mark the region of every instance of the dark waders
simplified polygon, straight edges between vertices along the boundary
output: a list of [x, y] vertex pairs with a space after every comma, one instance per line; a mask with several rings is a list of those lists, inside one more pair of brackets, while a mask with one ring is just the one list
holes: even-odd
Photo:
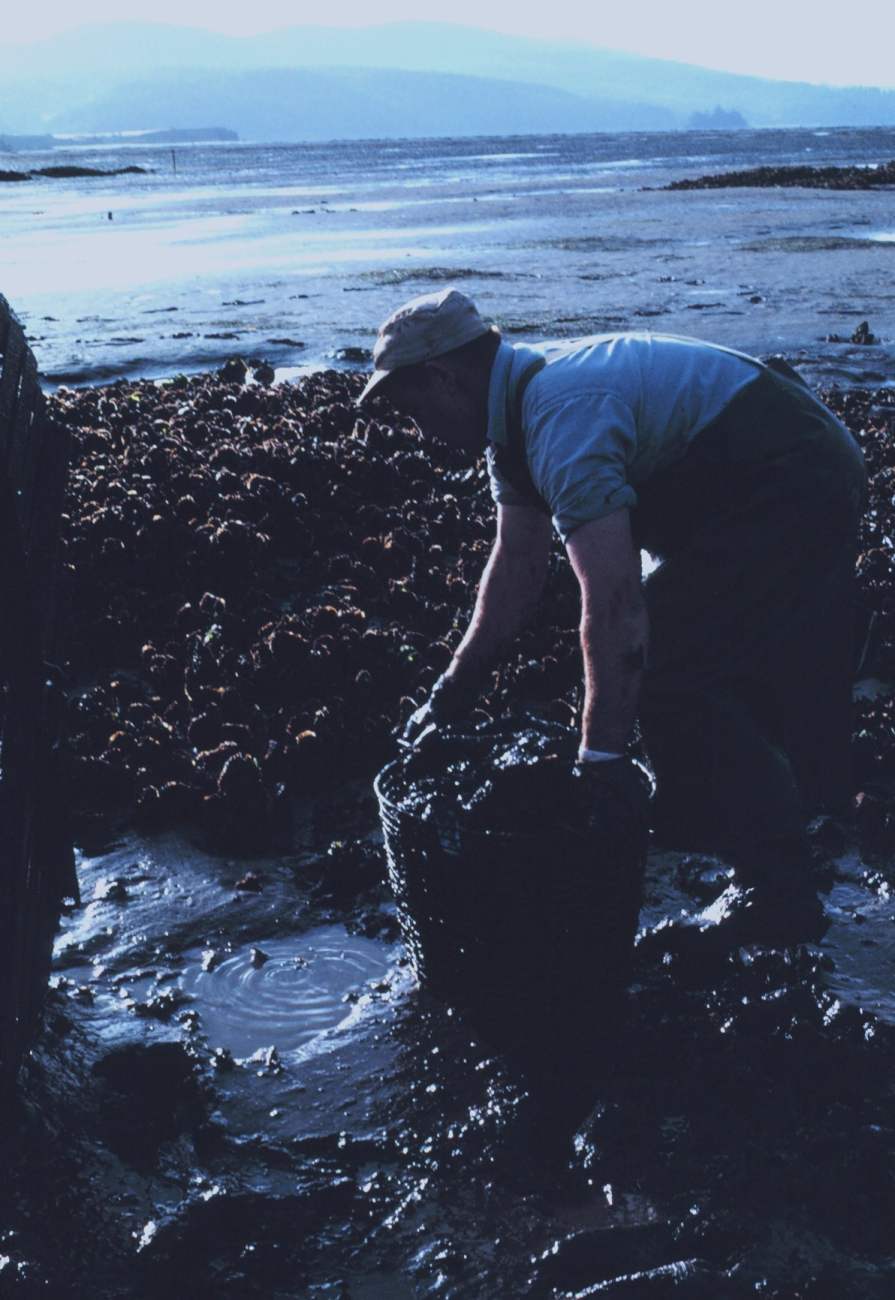
[[810, 815], [842, 807], [849, 794], [856, 540], [866, 495], [866, 470], [861, 452], [849, 433], [797, 378], [764, 370], [694, 442], [684, 458], [639, 488], [635, 524], [637, 543], [664, 561], [644, 584], [650, 619], [650, 653], [640, 710], [641, 734], [657, 779], [656, 824], [660, 839], [670, 846], [722, 853], [742, 869], [745, 884], [757, 883], [787, 858], [781, 847], [797, 841]]

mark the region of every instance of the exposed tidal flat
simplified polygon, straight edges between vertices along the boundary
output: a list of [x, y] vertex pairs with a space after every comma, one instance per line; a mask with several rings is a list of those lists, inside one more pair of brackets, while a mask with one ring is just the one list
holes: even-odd
[[[659, 187], [711, 173], [763, 166], [883, 166], [895, 156], [895, 131], [850, 129], [698, 132], [269, 146], [241, 144], [54, 150], [51, 161], [111, 170], [138, 163], [148, 174], [70, 179], [44, 177], [1, 189], [5, 295], [25, 319], [47, 384], [158, 376], [207, 369], [233, 353], [269, 360], [278, 370], [337, 362], [342, 348], [369, 347], [378, 324], [400, 300], [452, 279], [461, 283], [511, 338], [571, 336], [616, 329], [652, 329], [711, 339], [761, 355], [781, 351], [800, 361], [808, 379], [877, 383], [890, 374], [895, 334], [890, 289], [895, 231], [891, 191], [751, 188], [668, 192]], [[831, 333], [847, 340], [863, 318], [879, 340], [871, 351], [826, 342]], [[46, 166], [48, 154], [15, 154], [22, 171]]]
[[[397, 930], [369, 778], [396, 751], [391, 730], [440, 669], [465, 620], [487, 550], [491, 514], [486, 483], [456, 455], [433, 461], [381, 398], [362, 416], [350, 405], [363, 379], [331, 371], [272, 387], [202, 377], [59, 390], [50, 408], [73, 432], [74, 456], [66, 526], [68, 725], [82, 901], [63, 918], [45, 1023], [2, 1134], [7, 1176], [0, 1194], [0, 1279], [11, 1295], [63, 1295], [68, 1300], [212, 1296], [220, 1300], [417, 1300], [425, 1296], [577, 1300], [597, 1294], [735, 1300], [751, 1295], [888, 1300], [893, 1282], [891, 1251], [895, 1003], [892, 974], [893, 720], [890, 612], [894, 390], [828, 392], [828, 398], [861, 440], [873, 477], [858, 574], [862, 607], [879, 615], [856, 717], [856, 817], [812, 828], [817, 878], [832, 925], [822, 950], [743, 952], [708, 970], [635, 958], [625, 1031], [608, 1051], [574, 1142], [565, 1105], [568, 1059], [557, 1052], [537, 1097], [464, 1013], [415, 986]], [[491, 715], [533, 707], [569, 719], [578, 691], [575, 584], [558, 551], [542, 613], [482, 697]], [[645, 924], [704, 902], [725, 883], [716, 859], [652, 854], [642, 917]], [[546, 934], [514, 952], [520, 1005], [537, 996], [553, 955]]]
[[[202, 152], [212, 170], [194, 186], [195, 279], [157, 296], [148, 261], [138, 287], [106, 286], [109, 303], [130, 302], [115, 345], [99, 321], [78, 382], [50, 399], [75, 441], [66, 526], [68, 720], [82, 903], [63, 918], [45, 1026], [4, 1134], [7, 1176], [0, 1198], [0, 1295], [268, 1300], [581, 1300], [586, 1296], [888, 1300], [892, 1293], [893, 914], [892, 488], [895, 430], [885, 269], [895, 252], [871, 239], [850, 206], [820, 220], [814, 194], [666, 194], [638, 188], [743, 163], [744, 143], [689, 134], [684, 158], [653, 165], [624, 137], [595, 168], [587, 140], [383, 145], [372, 192], [331, 177], [338, 161], [365, 156], [356, 146], [291, 152], [312, 171], [301, 196], [282, 178], [282, 220], [315, 222], [331, 263], [282, 270], [263, 330], [248, 328], [269, 287], [247, 264], [253, 212], [235, 211], [227, 239], [218, 226], [239, 188], [277, 189], [254, 161], [250, 147]], [[455, 276], [514, 338], [599, 327], [617, 310], [627, 324], [682, 328], [645, 313], [665, 304], [696, 332], [763, 353], [783, 350], [817, 382], [864, 446], [873, 479], [863, 534], [858, 586], [865, 615], [876, 614], [856, 717], [855, 820], [814, 826], [815, 869], [833, 925], [821, 951], [742, 953], [713, 973], [636, 961], [626, 1035], [573, 1146], [563, 1128], [560, 1058], [556, 1096], [534, 1104], [520, 1079], [466, 1018], [415, 987], [395, 923], [369, 778], [394, 752], [393, 728], [439, 672], [467, 617], [493, 526], [485, 481], [458, 458], [432, 459], [383, 401], [362, 415], [351, 406], [361, 376], [331, 371], [268, 388], [200, 373], [164, 385], [137, 379], [213, 367], [232, 353], [325, 365], [340, 347], [369, 346], [377, 321], [398, 300]], [[747, 259], [733, 232], [743, 199], [753, 205], [750, 234], [796, 296], [813, 261], [841, 257], [821, 330], [848, 338], [865, 317], [881, 343], [850, 345], [720, 333], [782, 312], [753, 277], [722, 300], [741, 315], [722, 315], [701, 272], [662, 262], [662, 204], [679, 200], [730, 213], [727, 241], [677, 217], [677, 256]], [[571, 718], [579, 682], [574, 582], [558, 550], [540, 615], [485, 694], [493, 715], [533, 702]], [[652, 855], [643, 921], [699, 905], [723, 884], [723, 866], [712, 859]], [[111, 181], [95, 178], [80, 192], [85, 254], [121, 220]], [[366, 193], [381, 243], [351, 263], [349, 235]], [[166, 355], [126, 340], [137, 304], [173, 348]], [[173, 227], [134, 218], [135, 248], [174, 250]], [[520, 1000], [538, 983], [550, 952], [534, 943], [521, 957]], [[580, 215], [551, 225], [515, 209], [564, 204], [570, 191]], [[449, 224], [469, 187], [495, 216]], [[833, 195], [831, 202], [873, 201], [882, 234], [891, 194]], [[102, 357], [121, 357], [130, 378], [100, 385]], [[847, 141], [804, 135], [843, 166]], [[615, 201], [630, 205], [635, 230], [610, 218]], [[791, 132], [777, 142], [783, 166], [798, 153]], [[838, 307], [854, 274], [853, 315]], [[779, 200], [791, 226], [765, 216]], [[400, 173], [412, 173], [415, 212]], [[302, 339], [304, 349], [257, 339]]]

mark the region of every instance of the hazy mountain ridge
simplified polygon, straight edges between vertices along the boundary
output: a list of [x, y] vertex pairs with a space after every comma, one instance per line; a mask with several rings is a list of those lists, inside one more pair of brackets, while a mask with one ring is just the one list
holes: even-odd
[[242, 139], [265, 141], [310, 141], [398, 137], [527, 134], [628, 129], [659, 130], [676, 126], [673, 115], [658, 107], [587, 100], [550, 87], [449, 74], [347, 68], [343, 69], [279, 69], [239, 73], [197, 73], [184, 70], [175, 75], [121, 86], [81, 107], [56, 118], [54, 129], [68, 133], [102, 133], [139, 130], [150, 124], [204, 121], [231, 121]]
[[359, 29], [295, 27], [244, 39], [157, 23], [91, 23], [28, 46], [5, 46], [5, 74], [0, 90], [0, 131], [11, 133], [156, 129], [222, 121], [246, 139], [271, 140], [636, 129], [671, 129], [685, 126], [693, 114], [712, 114], [718, 105], [754, 126], [797, 125], [817, 126], [895, 124], [895, 92], [866, 88], [845, 89], [748, 77], [587, 46], [515, 37], [449, 23], [393, 23]]

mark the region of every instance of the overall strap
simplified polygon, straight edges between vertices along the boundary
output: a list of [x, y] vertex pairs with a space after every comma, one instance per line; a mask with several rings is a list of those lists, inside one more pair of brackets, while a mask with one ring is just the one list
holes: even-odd
[[803, 376], [790, 365], [782, 355], [776, 354], [766, 359], [764, 363], [766, 368], [788, 379], [804, 388], [810, 389]]
[[511, 393], [508, 388], [505, 417], [507, 439], [506, 446], [494, 443], [493, 460], [498, 471], [525, 500], [549, 516], [552, 512], [534, 484], [527, 462], [524, 433], [522, 425], [522, 409], [525, 392], [529, 384], [546, 364], [546, 358], [538, 357], [523, 372]]

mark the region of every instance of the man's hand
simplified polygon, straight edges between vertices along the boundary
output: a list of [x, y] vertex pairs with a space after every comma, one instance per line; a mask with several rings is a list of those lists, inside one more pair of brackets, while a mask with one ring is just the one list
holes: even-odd
[[573, 768], [575, 787], [573, 806], [581, 827], [591, 827], [596, 837], [596, 842], [626, 844], [633, 856], [645, 855], [648, 842], [652, 783], [645, 769], [638, 763], [626, 756], [600, 761], [578, 761]]
[[458, 674], [441, 676], [435, 683], [428, 698], [411, 716], [406, 724], [401, 738], [403, 743], [410, 746], [418, 744], [422, 736], [432, 728], [438, 728], [459, 722], [470, 712], [478, 694], [477, 686], [471, 678]]

